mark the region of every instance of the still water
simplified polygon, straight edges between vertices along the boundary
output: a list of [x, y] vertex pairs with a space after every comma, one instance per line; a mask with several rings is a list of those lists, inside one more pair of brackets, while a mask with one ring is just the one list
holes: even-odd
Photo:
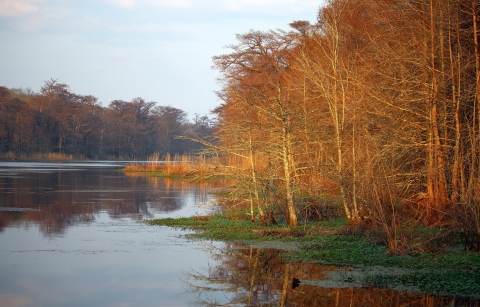
[[0, 169], [0, 306], [184, 306], [199, 300], [198, 293], [189, 293], [190, 288], [183, 279], [191, 271], [203, 272], [217, 261], [211, 258], [210, 249], [220, 247], [218, 243], [191, 242], [185, 238], [186, 232], [163, 227], [147, 226], [139, 221], [153, 218], [187, 216], [204, 213], [213, 199], [209, 192], [215, 188], [185, 182], [129, 176], [117, 171], [124, 165], [110, 162], [57, 164], [53, 163], [8, 163], [2, 162]]
[[214, 209], [214, 197], [210, 192], [223, 188], [223, 183], [202, 183], [146, 177], [118, 172], [125, 164], [118, 162], [60, 163], [30, 163], [0, 162], [0, 307], [46, 306], [109, 306], [116, 307], [139, 306], [384, 306], [456, 306], [456, 299], [421, 294], [400, 292], [384, 289], [365, 288], [353, 282], [332, 282], [332, 276], [343, 277], [338, 268], [308, 264], [285, 264], [277, 257], [282, 251], [270, 249], [255, 249], [238, 244], [188, 240], [189, 232], [165, 227], [144, 225], [141, 220], [162, 217], [175, 217], [205, 214]]

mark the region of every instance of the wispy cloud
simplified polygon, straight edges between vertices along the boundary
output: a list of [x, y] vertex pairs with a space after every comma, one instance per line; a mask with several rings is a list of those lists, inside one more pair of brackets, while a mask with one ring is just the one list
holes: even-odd
[[193, 0], [106, 0], [111, 4], [118, 7], [125, 8], [129, 9], [139, 7], [158, 7], [185, 8], [191, 6]]
[[290, 14], [296, 12], [302, 12], [310, 10], [317, 10], [320, 4], [318, 0], [284, 0], [280, 1], [274, 0], [224, 0], [217, 3], [226, 10], [237, 11], [252, 11], [252, 10], [272, 13], [273, 14], [282, 14], [286, 13]]
[[[235, 34], [246, 33], [251, 29], [262, 31], [279, 28], [288, 28], [288, 23], [297, 20], [315, 20], [316, 12], [326, 0], [81, 0], [0, 0], [0, 34], [3, 43], [0, 49], [0, 67], [12, 73], [0, 75], [0, 85], [15, 87], [28, 87], [39, 88], [48, 77], [58, 78], [75, 88], [85, 88], [77, 91], [83, 94], [93, 94], [105, 103], [118, 98], [128, 99], [140, 95], [150, 100], [171, 102], [188, 112], [203, 114], [215, 106], [217, 99], [211, 92], [219, 87], [215, 82], [216, 73], [211, 68], [211, 57], [226, 52], [223, 46], [236, 43]], [[192, 91], [178, 91], [186, 83]], [[135, 78], [135, 87], [130, 85]], [[103, 80], [116, 80], [109, 83]]]
[[191, 6], [193, 1], [189, 0], [145, 0], [144, 3], [148, 5], [159, 7], [173, 7], [186, 8]]
[[115, 6], [117, 6], [123, 8], [133, 8], [137, 5], [136, 4], [134, 0], [106, 0], [110, 3]]
[[37, 1], [21, 0], [0, 0], [0, 16], [15, 16], [30, 12], [35, 11], [39, 8], [34, 4]]
[[11, 25], [18, 30], [28, 32], [38, 32], [49, 28], [52, 29], [58, 29], [61, 25], [65, 29], [66, 24], [62, 15], [57, 12], [53, 11], [49, 11], [45, 10], [31, 16], [26, 17], [22, 18], [18, 18], [12, 21]]
[[16, 306], [20, 307], [27, 306], [31, 306], [33, 303], [32, 299], [23, 297], [19, 295], [7, 294], [0, 294], [0, 302], [2, 306]]

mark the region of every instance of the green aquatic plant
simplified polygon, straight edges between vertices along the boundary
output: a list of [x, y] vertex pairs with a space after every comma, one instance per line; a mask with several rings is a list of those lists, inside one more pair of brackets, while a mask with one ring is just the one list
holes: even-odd
[[[201, 216], [186, 218], [166, 218], [147, 221], [150, 225], [161, 225], [196, 230], [192, 237], [211, 240], [232, 241], [240, 241], [259, 247], [279, 248], [289, 251], [281, 255], [284, 261], [299, 262], [310, 262], [340, 266], [347, 266], [361, 273], [354, 278], [367, 286], [410, 289], [421, 292], [439, 294], [457, 294], [474, 297], [480, 295], [480, 255], [477, 253], [455, 250], [444, 253], [425, 252], [421, 254], [409, 254], [405, 255], [389, 254], [386, 246], [379, 243], [375, 236], [369, 236], [361, 232], [345, 230], [344, 220], [338, 219], [329, 221], [309, 222], [302, 226], [291, 228], [283, 224], [266, 227], [259, 225], [252, 225], [251, 221], [236, 214]], [[423, 234], [436, 233], [440, 230], [420, 229]], [[395, 274], [385, 274], [385, 268], [389, 271], [395, 272]], [[377, 272], [376, 267], [384, 268], [381, 272]], [[407, 232], [415, 231], [411, 229]]]
[[476, 270], [441, 270], [439, 271], [431, 270], [416, 272], [408, 272], [404, 274], [396, 275], [386, 275], [382, 274], [367, 276], [364, 281], [366, 284], [377, 287], [389, 288], [394, 287], [401, 287], [422, 292], [445, 295], [459, 295], [476, 297], [480, 296], [480, 271]]

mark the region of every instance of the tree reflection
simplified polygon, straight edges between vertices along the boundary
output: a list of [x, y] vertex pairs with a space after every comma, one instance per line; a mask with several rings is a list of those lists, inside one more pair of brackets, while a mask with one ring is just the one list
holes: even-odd
[[64, 235], [68, 227], [83, 223], [92, 223], [100, 213], [106, 212], [113, 219], [127, 218], [138, 220], [153, 218], [155, 213], [168, 214], [179, 210], [187, 204], [187, 199], [196, 203], [207, 202], [209, 198], [208, 194], [212, 187], [211, 183], [200, 183], [142, 176], [121, 173], [104, 169], [84, 169], [80, 170], [65, 170], [36, 172], [32, 171], [19, 174], [21, 176], [0, 176], [0, 232], [7, 227], [29, 226], [38, 225], [41, 232], [46, 236]]
[[[319, 286], [320, 281], [328, 282], [328, 273], [342, 269], [328, 266], [322, 266], [309, 263], [287, 263], [282, 261], [280, 255], [281, 251], [273, 249], [256, 249], [244, 246], [238, 243], [228, 243], [223, 247], [212, 250], [214, 257], [219, 260], [219, 264], [208, 268], [206, 273], [190, 272], [186, 281], [190, 287], [191, 291], [199, 293], [199, 301], [194, 305], [213, 306], [294, 306], [298, 307], [311, 306], [336, 306], [340, 307], [353, 306], [389, 306], [393, 307], [408, 306], [430, 307], [437, 306], [478, 306], [479, 301], [471, 301], [453, 297], [445, 297], [426, 294], [401, 292], [389, 289], [382, 289], [363, 286], [359, 283], [346, 283], [325, 287]], [[228, 302], [219, 302], [220, 297], [226, 297]]]

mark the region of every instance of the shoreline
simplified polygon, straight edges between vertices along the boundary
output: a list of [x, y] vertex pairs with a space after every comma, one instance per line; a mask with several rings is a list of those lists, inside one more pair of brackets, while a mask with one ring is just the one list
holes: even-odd
[[[177, 228], [195, 230], [195, 234], [188, 236], [197, 239], [243, 243], [254, 248], [276, 249], [286, 251], [282, 258], [287, 262], [302, 263], [312, 263], [340, 267], [348, 267], [349, 269], [331, 277], [331, 282], [341, 287], [355, 286], [385, 288], [397, 290], [445, 296], [459, 296], [474, 300], [480, 300], [480, 254], [461, 250], [461, 246], [457, 244], [447, 251], [439, 253], [425, 252], [420, 254], [388, 255], [386, 246], [377, 240], [371, 232], [356, 232], [344, 224], [344, 219], [321, 222], [308, 222], [304, 225], [291, 229], [286, 224], [273, 225], [269, 227], [251, 224], [251, 220], [229, 218], [224, 215], [214, 215], [212, 216], [198, 216], [186, 218], [167, 218], [144, 221], [151, 225], [159, 225]], [[317, 281], [321, 287], [326, 281]]]

